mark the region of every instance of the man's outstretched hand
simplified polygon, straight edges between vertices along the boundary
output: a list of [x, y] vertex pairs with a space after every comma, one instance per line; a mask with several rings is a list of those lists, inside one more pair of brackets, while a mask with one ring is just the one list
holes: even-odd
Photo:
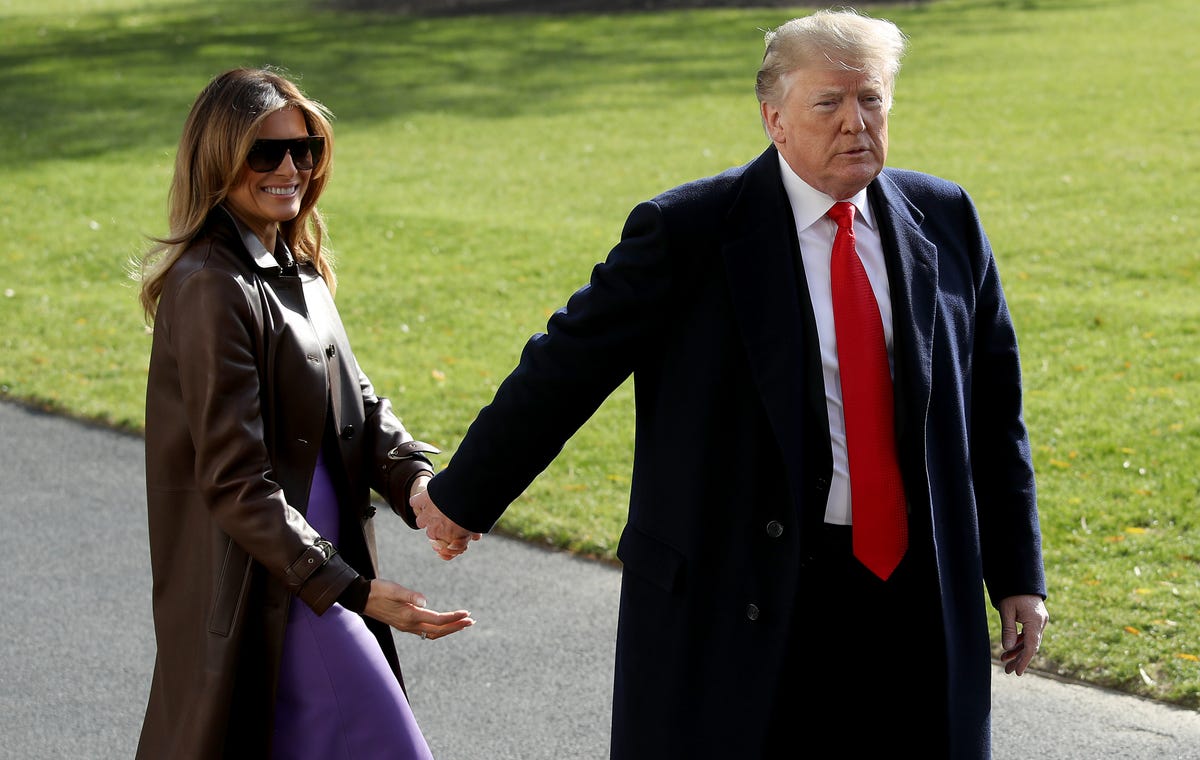
[[442, 513], [430, 497], [427, 490], [423, 489], [410, 498], [410, 504], [416, 517], [416, 527], [425, 530], [434, 551], [444, 560], [450, 560], [464, 553], [472, 541], [480, 540], [482, 534], [466, 530]]

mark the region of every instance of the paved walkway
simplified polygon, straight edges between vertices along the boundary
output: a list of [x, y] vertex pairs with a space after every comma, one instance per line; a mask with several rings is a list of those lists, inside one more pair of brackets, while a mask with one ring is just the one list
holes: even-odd
[[[5, 569], [0, 611], [0, 758], [16, 760], [129, 760], [135, 748], [154, 655], [145, 513], [142, 440], [0, 402], [0, 555]], [[435, 609], [469, 608], [479, 622], [469, 631], [435, 642], [397, 633], [397, 641], [416, 715], [438, 760], [602, 760], [607, 757], [618, 570], [494, 535], [486, 537], [461, 558], [447, 564], [435, 557], [422, 537], [382, 510], [377, 530], [384, 575], [425, 593]], [[1200, 760], [1200, 713], [1030, 674], [994, 679], [995, 760], [1098, 760]]]

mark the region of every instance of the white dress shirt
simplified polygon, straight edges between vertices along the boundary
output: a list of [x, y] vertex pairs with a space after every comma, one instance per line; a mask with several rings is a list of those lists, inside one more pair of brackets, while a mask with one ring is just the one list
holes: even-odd
[[[830, 261], [837, 224], [825, 215], [836, 200], [805, 183], [779, 155], [784, 186], [795, 220], [805, 275], [814, 315], [819, 343], [833, 458], [833, 473], [825, 517], [826, 522], [843, 525], [852, 524], [846, 439], [831, 292]], [[892, 314], [888, 280], [878, 227], [864, 189], [847, 200], [856, 207], [854, 226], [856, 248], [874, 292], [881, 316], [890, 365], [894, 372]]]

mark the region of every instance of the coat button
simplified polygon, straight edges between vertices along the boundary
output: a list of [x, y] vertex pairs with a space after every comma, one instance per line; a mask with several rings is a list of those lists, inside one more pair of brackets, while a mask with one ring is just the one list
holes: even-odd
[[341, 431], [340, 436], [343, 440], [347, 440], [351, 439], [354, 435], [355, 431], [353, 425], [346, 425]]
[[333, 359], [336, 355], [336, 349], [334, 344], [330, 344], [326, 349], [326, 353], [327, 357]]
[[749, 604], [746, 608], [746, 617], [751, 621], [755, 621], [759, 619], [760, 611], [758, 607], [754, 604]]
[[365, 514], [368, 519], [373, 518], [377, 511], [376, 507], [372, 506], [368, 506]]
[[828, 479], [822, 477], [815, 480], [815, 484], [816, 490], [821, 492], [826, 491], [829, 489], [830, 484]]
[[779, 538], [783, 532], [783, 526], [779, 521], [771, 520], [766, 527], [766, 532], [769, 537], [774, 538]]

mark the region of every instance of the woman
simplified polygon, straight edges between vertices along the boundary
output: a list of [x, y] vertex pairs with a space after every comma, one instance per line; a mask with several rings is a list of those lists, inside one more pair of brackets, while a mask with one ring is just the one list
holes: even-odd
[[408, 499], [426, 486], [436, 448], [415, 440], [358, 367], [332, 299], [335, 281], [317, 203], [330, 174], [333, 138], [328, 111], [274, 71], [237, 69], [219, 75], [198, 95], [182, 132], [170, 195], [170, 231], [141, 263], [141, 302], [154, 329], [147, 388], [146, 472], [157, 656], [138, 758], [430, 758], [430, 753], [409, 709], [390, 628], [436, 640], [473, 624], [466, 610], [442, 613], [426, 609], [422, 595], [377, 577], [370, 491], [374, 488], [410, 526], [416, 527]]

